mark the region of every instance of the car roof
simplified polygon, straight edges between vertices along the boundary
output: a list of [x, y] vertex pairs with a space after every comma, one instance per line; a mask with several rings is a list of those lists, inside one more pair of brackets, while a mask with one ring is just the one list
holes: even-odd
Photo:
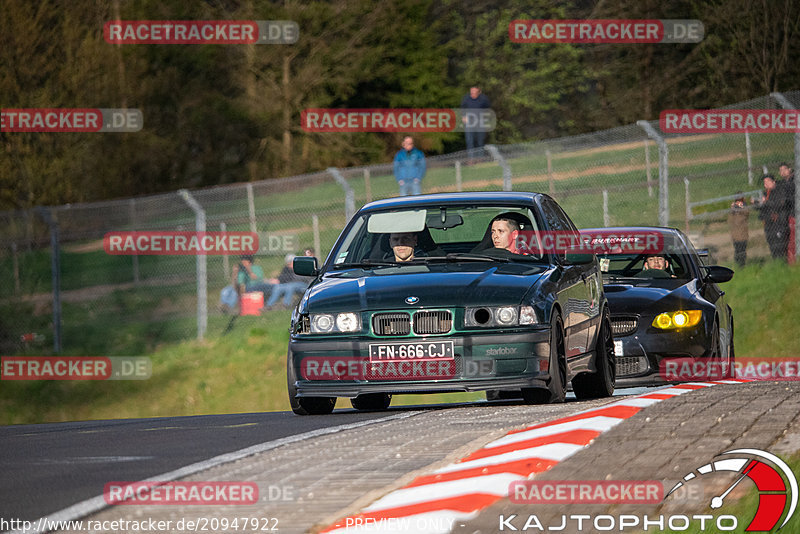
[[392, 208], [414, 207], [424, 205], [457, 204], [466, 203], [489, 204], [493, 203], [504, 204], [512, 204], [516, 203], [531, 204], [539, 197], [547, 197], [544, 193], [526, 192], [502, 192], [494, 191], [490, 192], [480, 191], [478, 192], [444, 193], [390, 198], [371, 202], [362, 207], [360, 211], [368, 211]]

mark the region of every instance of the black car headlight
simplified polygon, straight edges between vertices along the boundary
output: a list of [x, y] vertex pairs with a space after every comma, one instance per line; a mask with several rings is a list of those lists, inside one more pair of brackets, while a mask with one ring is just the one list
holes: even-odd
[[498, 306], [490, 307], [474, 307], [466, 308], [465, 313], [465, 325], [469, 327], [500, 327], [524, 325], [536, 324], [538, 322], [535, 311], [532, 306]]
[[652, 326], [663, 330], [671, 330], [695, 326], [700, 322], [702, 315], [702, 310], [680, 310], [672, 312], [665, 312], [656, 316], [652, 323]]
[[315, 334], [340, 333], [349, 333], [359, 331], [361, 327], [359, 315], [352, 312], [346, 312], [334, 314], [324, 313], [310, 314], [310, 333]]

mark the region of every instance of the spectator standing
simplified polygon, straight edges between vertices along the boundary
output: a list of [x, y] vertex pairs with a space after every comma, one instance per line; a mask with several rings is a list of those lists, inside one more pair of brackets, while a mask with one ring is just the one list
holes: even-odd
[[765, 190], [764, 199], [760, 204], [759, 219], [763, 221], [765, 234], [770, 250], [771, 256], [775, 259], [787, 260], [788, 234], [788, 214], [786, 194], [786, 189], [783, 184], [779, 186], [772, 175], [768, 174], [763, 177], [763, 181]]
[[[486, 132], [479, 129], [480, 121], [478, 117], [471, 118], [471, 124], [477, 125], [473, 127], [466, 127], [468, 113], [465, 112], [465, 116], [461, 119], [465, 122], [465, 139], [469, 160], [468, 164], [473, 164], [475, 158], [483, 155], [483, 149], [485, 142]], [[478, 110], [490, 108], [490, 102], [487, 96], [483, 94], [478, 86], [472, 86], [467, 94], [462, 98], [461, 105], [461, 109]]]
[[749, 235], [748, 227], [749, 209], [745, 203], [745, 196], [738, 196], [731, 205], [731, 209], [728, 218], [731, 236], [734, 247], [734, 259], [737, 265], [742, 266], [746, 265], [746, 252]]
[[426, 166], [425, 157], [421, 150], [414, 147], [414, 142], [412, 136], [405, 136], [402, 143], [402, 148], [396, 155], [394, 159], [394, 171], [395, 177], [398, 183], [400, 196], [413, 195], [421, 195], [421, 182], [425, 175], [426, 171]]
[[789, 226], [788, 258], [789, 263], [794, 263], [796, 257], [795, 242], [796, 221], [795, 216], [795, 181], [794, 170], [785, 162], [780, 165], [779, 170], [781, 177], [785, 182], [786, 194], [788, 198], [787, 204], [787, 208], [789, 212], [788, 223]]

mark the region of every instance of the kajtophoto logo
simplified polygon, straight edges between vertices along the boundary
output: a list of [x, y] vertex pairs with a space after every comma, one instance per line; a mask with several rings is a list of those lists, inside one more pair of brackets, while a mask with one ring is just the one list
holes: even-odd
[[718, 456], [725, 458], [703, 465], [688, 473], [668, 492], [667, 497], [679, 489], [695, 480], [733, 474], [735, 479], [724, 491], [712, 498], [709, 504], [713, 510], [720, 509], [725, 503], [725, 499], [746, 477], [754, 484], [759, 494], [758, 503], [755, 515], [744, 531], [749, 532], [760, 532], [773, 530], [783, 516], [779, 530], [788, 523], [796, 510], [798, 499], [798, 485], [795, 475], [787, 464], [777, 456], [763, 450], [745, 448], [726, 451]]
[[299, 25], [292, 21], [268, 21], [260, 20], [254, 21], [210, 20], [206, 21], [154, 20], [135, 20], [131, 21], [113, 20], [105, 23], [103, 30], [105, 41], [111, 44], [291, 44], [297, 42], [299, 35]]
[[0, 110], [0, 132], [43, 132], [66, 133], [107, 132], [123, 133], [138, 132], [143, 128], [143, 119], [141, 111], [137, 109], [84, 108], [22, 108]]
[[615, 19], [584, 19], [562, 20], [530, 19], [532, 20], [513, 20], [509, 25], [508, 32], [510, 40], [515, 43], [613, 43], [622, 44], [645, 43], [696, 43], [702, 41], [704, 34], [704, 27], [701, 21], [676, 19], [650, 20]]

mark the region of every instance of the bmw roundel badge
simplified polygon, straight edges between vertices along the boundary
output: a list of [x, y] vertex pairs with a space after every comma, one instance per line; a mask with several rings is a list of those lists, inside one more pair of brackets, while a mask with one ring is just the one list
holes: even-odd
[[419, 298], [415, 296], [407, 296], [405, 300], [406, 303], [412, 305], [417, 303], [418, 301], [419, 303]]

